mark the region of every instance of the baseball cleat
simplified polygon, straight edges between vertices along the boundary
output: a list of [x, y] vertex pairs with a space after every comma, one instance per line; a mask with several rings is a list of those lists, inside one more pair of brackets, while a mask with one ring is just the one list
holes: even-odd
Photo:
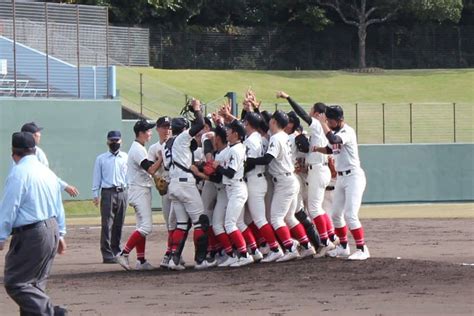
[[367, 246], [365, 244], [363, 250], [359, 249], [356, 250], [353, 254], [348, 257], [348, 260], [366, 260], [371, 257]]
[[237, 262], [238, 260], [239, 259], [235, 256], [228, 256], [227, 259], [217, 266], [220, 267], [227, 267]]
[[285, 254], [280, 258], [275, 261], [277, 262], [284, 262], [292, 260], [297, 259], [299, 255], [297, 249], [297, 244], [293, 242], [293, 247], [292, 245], [291, 249], [285, 251]]
[[153, 270], [156, 268], [152, 265], [147, 261], [143, 262], [145, 263], [140, 263], [140, 261], [138, 261], [136, 265], [136, 270], [145, 271]]
[[259, 250], [263, 255], [267, 255], [269, 254], [271, 250], [268, 244], [265, 244], [265, 246], [261, 246], [259, 249]]
[[217, 262], [218, 261], [214, 260], [210, 262], [206, 260], [204, 260], [200, 263], [196, 262], [194, 268], [194, 269], [199, 270], [207, 269], [208, 268], [215, 267], [217, 266]]
[[328, 251], [327, 252], [327, 256], [334, 258], [337, 257], [349, 257], [350, 255], [350, 248], [348, 244], [345, 248], [340, 245], [337, 245], [335, 249]]
[[278, 247], [278, 251], [272, 251], [261, 261], [265, 263], [273, 262], [280, 258], [284, 256], [284, 255], [281, 249], [279, 248]]
[[117, 263], [121, 266], [126, 270], [128, 271], [132, 270], [129, 263], [129, 259], [128, 255], [122, 255], [124, 254], [117, 256]]
[[234, 263], [229, 266], [231, 267], [239, 267], [244, 266], [250, 264], [254, 262], [253, 257], [247, 253], [246, 256], [242, 256]]
[[228, 256], [223, 250], [222, 253], [218, 253], [216, 256], [217, 265], [219, 266], [221, 264], [227, 260]]
[[169, 263], [170, 261], [170, 257], [169, 255], [165, 255], [162, 260], [160, 264], [160, 267], [164, 268], [168, 268]]
[[320, 247], [317, 252], [314, 256], [314, 258], [321, 258], [326, 256], [328, 252], [329, 251], [334, 250], [336, 247], [332, 242], [328, 240], [328, 244], [325, 246]]
[[316, 253], [315, 249], [314, 248], [312, 245], [308, 243], [308, 248], [301, 247], [300, 252], [300, 258], [302, 259], [308, 257], [313, 257]]
[[251, 255], [253, 259], [254, 262], [259, 262], [263, 259], [263, 255], [260, 251], [259, 249], [256, 249], [254, 253], [254, 254]]
[[170, 260], [168, 265], [168, 269], [173, 270], [180, 271], [185, 269], [185, 266], [180, 264], [180, 263], [177, 264], [173, 261], [175, 260]]

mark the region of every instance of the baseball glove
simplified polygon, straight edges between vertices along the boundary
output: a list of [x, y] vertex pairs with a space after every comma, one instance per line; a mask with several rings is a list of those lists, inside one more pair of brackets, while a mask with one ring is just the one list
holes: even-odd
[[168, 183], [163, 177], [155, 175], [153, 178], [154, 182], [155, 182], [155, 186], [158, 191], [162, 196], [167, 194], [168, 188]]
[[304, 153], [308, 153], [310, 148], [309, 139], [303, 134], [301, 134], [295, 137], [295, 143], [298, 150], [299, 151]]
[[212, 161], [208, 161], [204, 164], [203, 169], [203, 173], [207, 175], [207, 176], [211, 176], [211, 175], [215, 174], [216, 170], [216, 168], [214, 168], [213, 163]]

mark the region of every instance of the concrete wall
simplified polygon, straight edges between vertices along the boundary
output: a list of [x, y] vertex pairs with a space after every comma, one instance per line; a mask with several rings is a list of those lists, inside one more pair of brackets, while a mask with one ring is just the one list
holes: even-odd
[[468, 201], [474, 201], [474, 144], [404, 144], [402, 145], [360, 145], [360, 151], [361, 163], [366, 173], [367, 179], [367, 185], [364, 197], [364, 203], [412, 202]]
[[[121, 130], [123, 137], [123, 150], [127, 152], [134, 138], [133, 127], [134, 121], [121, 121], [121, 106], [118, 101], [38, 100], [0, 98], [0, 194], [3, 189], [5, 179], [12, 164], [10, 150], [12, 133], [19, 130], [23, 123], [33, 121], [44, 127], [41, 146], [48, 156], [52, 170], [66, 181], [78, 187], [81, 193], [78, 199], [90, 199], [93, 164], [97, 155], [106, 151], [106, 132], [113, 129]], [[433, 202], [442, 201], [474, 201], [474, 165], [473, 160], [474, 144], [408, 144], [406, 145], [361, 145], [360, 150], [362, 165], [367, 175], [367, 186], [364, 198], [365, 203]], [[153, 207], [160, 207], [159, 195], [154, 191]], [[158, 140], [155, 132], [151, 144]]]

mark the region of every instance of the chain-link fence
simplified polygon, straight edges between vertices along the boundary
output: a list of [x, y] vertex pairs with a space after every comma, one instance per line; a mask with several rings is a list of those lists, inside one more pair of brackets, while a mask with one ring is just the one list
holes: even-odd
[[[344, 110], [345, 121], [354, 128], [358, 136], [359, 144], [370, 144], [421, 143], [448, 143], [465, 142], [470, 143], [474, 142], [474, 110], [472, 104], [461, 103], [353, 103], [341, 103]], [[291, 107], [288, 103], [264, 104], [265, 109], [270, 110], [280, 109], [286, 111], [290, 111]], [[309, 113], [311, 104], [304, 104], [303, 106]]]
[[[354, 27], [337, 25], [316, 33], [310, 29], [305, 30], [288, 28], [266, 30], [250, 28], [238, 30], [238, 34], [232, 34], [217, 32], [169, 32], [152, 27], [150, 37], [151, 65], [161, 68], [220, 69], [241, 69], [282, 70], [341, 69], [358, 67], [358, 41], [357, 32]], [[465, 68], [474, 66], [474, 26], [433, 25], [417, 25], [410, 28], [383, 24], [371, 26], [368, 30], [366, 46], [367, 66], [391, 69], [446, 68]]]
[[148, 29], [109, 27], [107, 7], [34, 2], [0, 1], [0, 96], [29, 97], [57, 97], [91, 99], [110, 98], [115, 96], [115, 68], [110, 66], [119, 64], [132, 65], [148, 65], [149, 58], [148, 49]]

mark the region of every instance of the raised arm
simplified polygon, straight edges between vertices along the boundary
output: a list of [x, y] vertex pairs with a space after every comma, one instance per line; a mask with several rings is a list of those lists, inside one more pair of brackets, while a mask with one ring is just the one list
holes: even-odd
[[199, 100], [194, 100], [193, 98], [192, 103], [192, 105], [194, 112], [195, 119], [189, 131], [189, 134], [193, 137], [197, 135], [204, 127], [205, 124], [201, 109], [201, 104]]
[[287, 100], [291, 106], [298, 116], [302, 119], [309, 125], [311, 125], [312, 121], [312, 119], [306, 111], [295, 101], [286, 93], [280, 90], [277, 94], [277, 98], [282, 98]]

